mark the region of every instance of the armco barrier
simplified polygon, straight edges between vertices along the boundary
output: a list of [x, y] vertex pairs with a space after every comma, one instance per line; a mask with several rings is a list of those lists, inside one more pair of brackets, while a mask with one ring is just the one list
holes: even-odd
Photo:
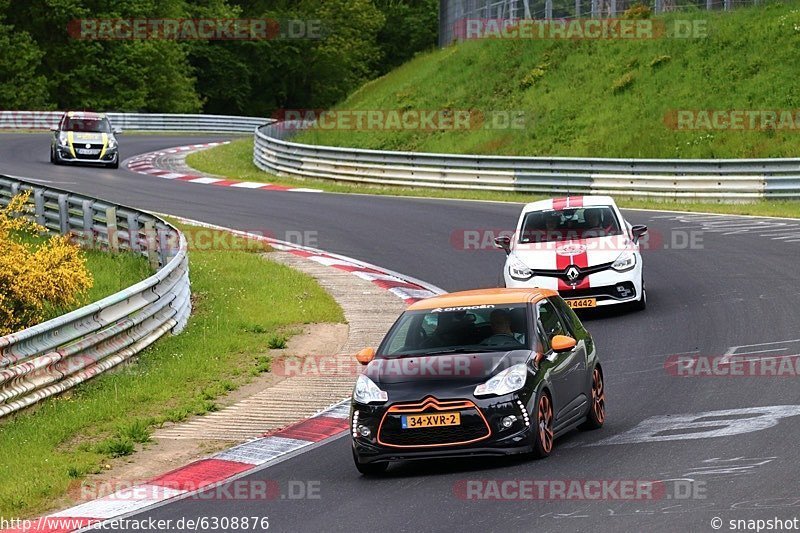
[[[216, 115], [184, 114], [110, 113], [106, 113], [114, 128], [124, 130], [147, 131], [166, 131], [224, 133], [252, 133], [256, 127], [264, 124], [269, 119], [257, 117], [247, 117]], [[0, 130], [14, 129], [35, 130], [46, 130], [57, 125], [64, 112], [42, 111], [0, 111]]]
[[523, 192], [543, 194], [605, 194], [643, 198], [726, 201], [751, 201], [763, 198], [784, 199], [800, 199], [800, 158], [784, 159], [735, 159], [703, 160], [485, 156], [367, 150], [302, 144], [288, 141], [289, 134], [300, 129], [297, 124], [270, 123], [255, 130], [254, 164], [263, 170], [281, 176], [322, 179], [402, 186]]
[[0, 338], [0, 417], [19, 410], [49, 396], [60, 393], [117, 365], [145, 348], [167, 332], [178, 333], [184, 328], [191, 310], [186, 239], [182, 233], [162, 219], [140, 211], [107, 203], [93, 198], [31, 183], [0, 175], [0, 205], [7, 205], [10, 198], [23, 191], [30, 191], [34, 209], [32, 218], [55, 233], [66, 234], [72, 232], [103, 249], [132, 251], [146, 255], [157, 271], [153, 276], [118, 293], [67, 314], [18, 332]]

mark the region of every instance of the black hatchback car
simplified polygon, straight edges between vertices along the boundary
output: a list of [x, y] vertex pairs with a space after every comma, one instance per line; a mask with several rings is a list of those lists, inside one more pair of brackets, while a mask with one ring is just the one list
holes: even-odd
[[575, 313], [554, 290], [534, 289], [485, 289], [446, 294], [414, 303], [400, 316], [377, 349], [367, 348], [357, 354], [358, 361], [367, 366], [356, 382], [351, 405], [352, 452], [357, 469], [363, 474], [381, 474], [393, 460], [528, 453], [540, 458], [550, 454], [555, 438], [577, 427], [595, 429], [602, 427], [606, 416], [603, 373], [593, 341]]

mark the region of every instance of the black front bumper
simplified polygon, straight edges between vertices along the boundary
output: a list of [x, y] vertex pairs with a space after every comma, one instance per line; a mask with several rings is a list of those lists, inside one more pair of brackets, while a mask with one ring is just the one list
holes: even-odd
[[74, 158], [68, 147], [59, 146], [56, 150], [60, 161], [64, 163], [74, 163], [103, 164], [112, 163], [116, 161], [118, 157], [118, 149], [116, 148], [107, 150], [105, 154], [101, 157], [99, 155], [92, 155], [82, 156], [76, 152], [76, 156]]
[[[367, 406], [354, 403], [351, 408], [351, 433], [354, 451], [360, 463], [366, 463], [387, 461], [478, 456], [502, 456], [532, 452], [533, 436], [533, 422], [530, 417], [529, 403], [515, 394], [508, 397], [473, 401], [474, 409], [460, 409], [463, 424], [477, 424], [474, 411], [478, 411], [488, 431], [482, 433], [468, 428], [458, 432], [434, 428], [403, 429], [387, 428], [388, 420], [392, 415], [391, 409], [398, 406]], [[509, 428], [503, 428], [500, 423], [503, 418], [512, 414], [516, 419]], [[356, 432], [359, 426], [367, 426], [371, 431], [370, 437], [363, 437]], [[437, 432], [442, 438], [437, 440], [431, 436]], [[358, 415], [355, 426], [353, 422], [356, 411]], [[409, 435], [404, 442], [402, 434]], [[528, 415], [528, 419], [524, 418], [523, 411]], [[434, 409], [423, 412], [438, 412]], [[461, 443], [462, 438], [470, 442]]]

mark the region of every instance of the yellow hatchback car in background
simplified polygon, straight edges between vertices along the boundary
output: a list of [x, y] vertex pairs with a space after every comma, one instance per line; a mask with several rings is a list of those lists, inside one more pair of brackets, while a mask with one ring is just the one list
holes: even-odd
[[112, 128], [110, 122], [105, 114], [86, 112], [67, 112], [62, 116], [57, 127], [52, 128], [53, 134], [51, 141], [50, 160], [52, 164], [79, 163], [100, 164], [112, 168], [119, 168], [119, 158], [118, 145], [116, 137], [121, 132]]

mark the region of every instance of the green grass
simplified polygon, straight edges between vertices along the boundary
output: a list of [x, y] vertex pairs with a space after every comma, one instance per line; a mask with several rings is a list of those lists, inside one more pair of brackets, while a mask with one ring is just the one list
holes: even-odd
[[[298, 187], [309, 187], [337, 193], [353, 193], [418, 197], [458, 199], [526, 203], [547, 197], [546, 196], [521, 193], [460, 190], [447, 190], [366, 185], [315, 179], [295, 179], [275, 176], [261, 171], [252, 163], [253, 145], [252, 139], [240, 139], [227, 144], [190, 154], [187, 158], [187, 163], [192, 167], [201, 171], [240, 180], [272, 183]], [[763, 201], [739, 204], [651, 200], [645, 200], [615, 196], [619, 206], [630, 208], [703, 212], [800, 218], [800, 201]]]
[[298, 324], [344, 321], [343, 313], [333, 299], [310, 277], [282, 265], [264, 260], [258, 254], [245, 251], [203, 252], [190, 252], [190, 267], [194, 311], [187, 328], [181, 335], [161, 339], [131, 364], [73, 389], [69, 394], [43, 402], [34, 408], [0, 421], [0, 517], [32, 516], [45, 511], [54, 499], [64, 494], [70, 482], [101, 469], [108, 458], [128, 455], [148, 441], [153, 428], [167, 421], [177, 421], [216, 410], [220, 397], [270, 368], [267, 346], [272, 338], [287, 337], [298, 330]]
[[795, 1], [725, 12], [690, 11], [664, 16], [668, 29], [675, 19], [707, 19], [708, 37], [691, 39], [663, 38], [644, 40], [473, 40], [420, 56], [385, 76], [368, 83], [343, 102], [336, 109], [367, 110], [433, 110], [522, 111], [527, 118], [524, 129], [483, 129], [431, 132], [411, 130], [381, 131], [311, 130], [297, 137], [298, 142], [377, 149], [476, 154], [575, 156], [586, 157], [697, 158], [796, 157], [800, 148], [800, 123], [792, 130], [759, 131], [677, 131], [666, 126], [664, 116], [673, 109], [794, 110], [800, 109], [800, 87], [797, 83], [797, 51], [800, 46], [800, 3]]

